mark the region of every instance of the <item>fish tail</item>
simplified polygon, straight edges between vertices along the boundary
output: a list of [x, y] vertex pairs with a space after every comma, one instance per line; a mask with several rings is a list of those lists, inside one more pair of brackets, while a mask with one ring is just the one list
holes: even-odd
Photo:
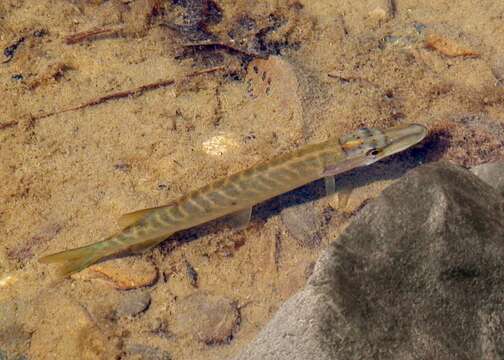
[[74, 249], [72, 249], [45, 256], [39, 259], [39, 262], [44, 263], [63, 263], [59, 270], [59, 274], [62, 276], [67, 276], [80, 271], [94, 264], [113, 253], [118, 253], [119, 249], [113, 250], [112, 238], [100, 242]]

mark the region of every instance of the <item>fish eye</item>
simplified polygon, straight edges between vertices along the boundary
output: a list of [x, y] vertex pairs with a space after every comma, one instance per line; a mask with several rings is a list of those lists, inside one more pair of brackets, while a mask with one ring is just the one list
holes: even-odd
[[375, 149], [370, 149], [367, 153], [368, 156], [377, 156], [380, 152], [379, 150]]

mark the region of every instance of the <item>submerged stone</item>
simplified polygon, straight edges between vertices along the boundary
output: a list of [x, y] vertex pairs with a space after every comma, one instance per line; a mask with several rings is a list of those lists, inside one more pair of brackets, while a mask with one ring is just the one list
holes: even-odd
[[357, 358], [390, 359], [461, 359], [502, 359], [504, 352], [504, 268], [502, 264], [504, 253], [504, 218], [503, 199], [497, 191], [463, 168], [447, 163], [434, 163], [415, 169], [384, 191], [380, 197], [362, 210], [344, 232], [319, 259], [314, 272], [305, 288], [285, 303], [256, 339], [235, 359], [353, 359]]

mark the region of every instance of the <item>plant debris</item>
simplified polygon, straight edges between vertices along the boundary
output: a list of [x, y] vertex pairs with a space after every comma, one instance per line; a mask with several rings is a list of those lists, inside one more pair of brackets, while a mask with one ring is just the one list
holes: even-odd
[[426, 36], [425, 43], [426, 48], [435, 50], [446, 56], [451, 57], [479, 57], [480, 53], [479, 52], [463, 46], [450, 39], [444, 37], [435, 33], [431, 33]]

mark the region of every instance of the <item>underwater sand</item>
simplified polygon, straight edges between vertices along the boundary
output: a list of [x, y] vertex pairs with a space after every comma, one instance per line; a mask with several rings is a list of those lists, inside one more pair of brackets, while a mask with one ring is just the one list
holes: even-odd
[[[0, 358], [15, 359], [22, 355], [29, 359], [138, 359], [223, 359], [233, 356], [258, 333], [285, 300], [303, 286], [320, 252], [333, 241], [361, 207], [409, 169], [426, 162], [447, 159], [467, 167], [502, 158], [504, 137], [504, 3], [495, 1], [281, 1], [48, 1], [3, 0], [0, 4], [0, 88]], [[146, 254], [110, 260], [59, 282], [54, 267], [37, 263], [39, 256], [95, 242], [119, 230], [116, 221], [122, 213], [165, 204], [188, 191], [278, 154], [365, 126], [383, 128], [406, 121], [427, 125], [431, 133], [423, 144], [383, 162], [339, 178], [339, 187], [356, 186], [346, 208], [340, 209], [336, 197], [324, 197], [320, 181], [256, 207], [250, 227], [236, 233], [220, 222], [181, 233]], [[300, 231], [292, 226], [292, 219], [312, 220], [313, 231]], [[98, 29], [105, 31], [91, 36], [71, 36]]]

